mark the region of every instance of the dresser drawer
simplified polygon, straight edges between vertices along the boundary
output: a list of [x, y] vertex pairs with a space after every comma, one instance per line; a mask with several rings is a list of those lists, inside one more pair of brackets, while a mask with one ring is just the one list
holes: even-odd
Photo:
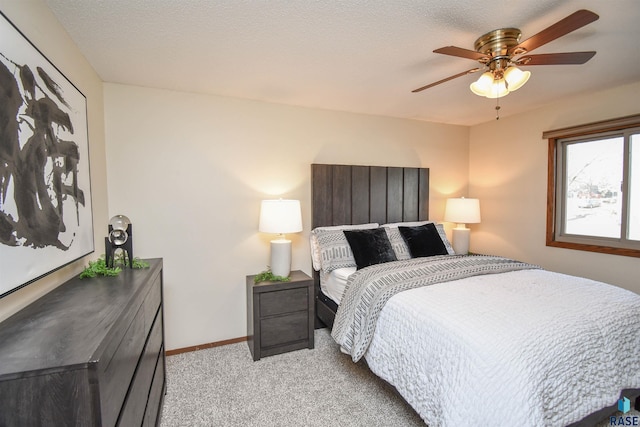
[[143, 425], [144, 427], [151, 426], [156, 426], [161, 409], [165, 388], [165, 370], [163, 353], [164, 355], [164, 345], [160, 350], [157, 361], [146, 410]]
[[138, 366], [119, 420], [119, 425], [124, 427], [141, 425], [143, 420], [148, 398], [148, 392], [151, 388], [151, 385], [159, 353], [162, 346], [162, 312], [159, 311]]
[[161, 281], [159, 273], [153, 280], [149, 293], [144, 303], [145, 321], [146, 329], [150, 329], [154, 321], [157, 312], [159, 307], [160, 307], [162, 295], [161, 294]]
[[300, 288], [282, 290], [270, 292], [265, 292], [260, 295], [260, 313], [261, 317], [266, 317], [268, 316], [297, 311], [307, 310], [308, 306], [308, 287], [302, 287]]
[[124, 401], [141, 354], [144, 348], [155, 315], [160, 307], [161, 297], [161, 289], [159, 283], [154, 283], [121, 340], [118, 344], [112, 357], [106, 360], [102, 368], [102, 384], [101, 399], [103, 411], [103, 421], [106, 426], [114, 426]]
[[305, 311], [279, 316], [272, 317], [260, 320], [262, 333], [261, 345], [263, 348], [280, 345], [296, 341], [307, 340], [309, 336], [308, 317], [308, 312]]

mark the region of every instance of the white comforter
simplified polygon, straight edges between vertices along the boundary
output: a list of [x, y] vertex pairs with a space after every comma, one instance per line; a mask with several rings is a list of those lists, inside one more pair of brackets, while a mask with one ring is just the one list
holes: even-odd
[[640, 388], [640, 296], [629, 291], [590, 280], [539, 270], [523, 270], [475, 277], [404, 291], [392, 297], [381, 311], [372, 341], [365, 356], [370, 369], [379, 376], [394, 385], [430, 427], [447, 426], [563, 426], [576, 421], [597, 410], [616, 403], [623, 388]]

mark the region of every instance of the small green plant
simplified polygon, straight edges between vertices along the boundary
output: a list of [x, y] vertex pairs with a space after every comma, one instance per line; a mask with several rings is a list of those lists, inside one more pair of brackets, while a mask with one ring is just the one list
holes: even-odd
[[257, 274], [254, 278], [254, 282], [257, 283], [267, 281], [277, 281], [286, 282], [291, 281], [289, 277], [274, 275], [269, 269]]
[[116, 266], [112, 268], [107, 267], [104, 257], [102, 257], [94, 261], [89, 261], [89, 265], [82, 271], [79, 277], [82, 279], [85, 278], [91, 278], [99, 276], [114, 276], [118, 275], [122, 268]]
[[141, 259], [136, 257], [137, 258], [133, 258], [132, 263], [133, 264], [132, 267], [134, 269], [138, 269], [149, 268], [149, 263]]
[[[121, 251], [116, 251], [116, 255], [114, 257], [114, 267], [117, 266], [127, 267], [129, 263], [124, 250], [119, 250]], [[149, 264], [145, 261], [137, 257], [133, 257], [132, 264], [131, 268], [135, 269], [139, 269], [148, 268]]]
[[[82, 279], [85, 278], [91, 278], [99, 276], [117, 276], [122, 270], [122, 268], [128, 266], [128, 259], [125, 255], [124, 251], [118, 251], [114, 257], [114, 267], [112, 268], [107, 266], [104, 255], [94, 261], [90, 261], [88, 266], [82, 271], [79, 277]], [[131, 268], [138, 269], [148, 268], [150, 266], [147, 262], [136, 257], [132, 259], [132, 264]]]

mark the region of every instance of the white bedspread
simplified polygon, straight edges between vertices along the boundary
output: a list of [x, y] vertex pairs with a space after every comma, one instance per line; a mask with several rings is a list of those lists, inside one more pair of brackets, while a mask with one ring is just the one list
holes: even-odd
[[640, 388], [640, 296], [629, 291], [590, 280], [539, 270], [524, 270], [474, 277], [405, 291], [392, 297], [381, 311], [373, 339], [365, 357], [372, 371], [395, 386], [430, 427], [447, 426], [564, 426], [617, 401], [623, 388]]

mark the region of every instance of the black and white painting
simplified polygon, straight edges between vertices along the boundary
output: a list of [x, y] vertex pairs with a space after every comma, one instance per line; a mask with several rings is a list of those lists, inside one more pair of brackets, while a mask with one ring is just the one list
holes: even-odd
[[1, 297], [61, 267], [94, 251], [89, 162], [86, 99], [83, 95], [4, 15], [0, 14], [0, 297]]

